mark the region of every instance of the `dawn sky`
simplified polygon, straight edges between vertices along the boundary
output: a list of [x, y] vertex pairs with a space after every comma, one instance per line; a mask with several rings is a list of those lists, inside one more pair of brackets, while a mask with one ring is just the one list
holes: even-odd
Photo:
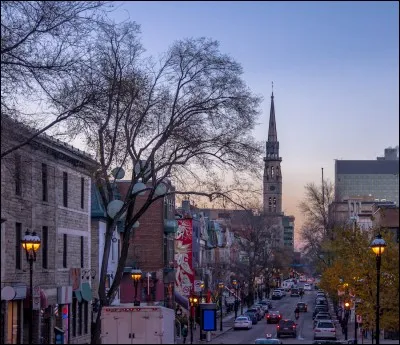
[[156, 56], [165, 51], [174, 40], [190, 37], [206, 36], [219, 41], [221, 51], [230, 55], [241, 64], [244, 70], [243, 78], [255, 93], [263, 95], [262, 114], [254, 134], [258, 140], [267, 141], [271, 86], [274, 80], [275, 108], [283, 176], [283, 208], [286, 214], [296, 215], [296, 229], [298, 233], [302, 218], [297, 206], [303, 196], [304, 185], [309, 182], [321, 183], [321, 166], [326, 176], [333, 181], [334, 159], [374, 159], [383, 154], [384, 148], [399, 145], [399, 2], [181, 2], [134, 2], [113, 3], [119, 6], [112, 15], [117, 22], [129, 18], [141, 25], [142, 41], [148, 55]]

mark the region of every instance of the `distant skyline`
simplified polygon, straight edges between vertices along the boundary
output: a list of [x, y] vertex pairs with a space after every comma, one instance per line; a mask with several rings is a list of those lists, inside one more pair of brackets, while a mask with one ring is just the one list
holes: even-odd
[[297, 207], [304, 195], [304, 185], [310, 182], [321, 183], [321, 166], [326, 178], [334, 181], [334, 159], [375, 159], [383, 154], [384, 148], [399, 145], [399, 2], [191, 2], [114, 2], [117, 8], [111, 15], [117, 22], [128, 19], [136, 21], [141, 27], [143, 44], [147, 55], [157, 56], [166, 50], [176, 40], [188, 37], [209, 37], [219, 41], [221, 51], [230, 55], [241, 64], [244, 70], [243, 78], [251, 89], [264, 97], [259, 124], [254, 132], [256, 139], [266, 142], [267, 138], [271, 88], [274, 81], [275, 110], [283, 176], [283, 209], [285, 213], [296, 217], [296, 234], [304, 220]]

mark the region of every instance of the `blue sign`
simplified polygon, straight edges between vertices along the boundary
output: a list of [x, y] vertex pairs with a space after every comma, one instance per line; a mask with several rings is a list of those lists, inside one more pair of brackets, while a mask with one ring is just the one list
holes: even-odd
[[216, 322], [216, 310], [214, 309], [204, 309], [206, 310], [202, 310], [203, 314], [203, 331], [215, 331], [217, 327]]

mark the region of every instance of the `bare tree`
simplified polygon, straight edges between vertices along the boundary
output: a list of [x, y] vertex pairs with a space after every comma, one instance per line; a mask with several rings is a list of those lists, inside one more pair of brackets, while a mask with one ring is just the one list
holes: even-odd
[[16, 147], [9, 147], [1, 151], [1, 159], [25, 144], [37, 136], [79, 112], [93, 100], [93, 95], [90, 88], [84, 88], [82, 83], [78, 93], [75, 89], [70, 91], [68, 102], [65, 102], [60, 89], [69, 84], [77, 84], [81, 79], [87, 58], [93, 31], [96, 30], [97, 24], [103, 20], [106, 3], [102, 1], [1, 1], [1, 116], [7, 115], [39, 129]]
[[[261, 145], [252, 138], [251, 131], [254, 127], [260, 101], [247, 87], [240, 76], [242, 72], [241, 66], [230, 57], [221, 53], [216, 42], [207, 38], [178, 40], [157, 62], [141, 59], [142, 47], [138, 39], [138, 25], [127, 22], [122, 25], [104, 25], [91, 52], [91, 73], [85, 75], [86, 83], [96, 89], [96, 100], [90, 109], [85, 109], [68, 124], [69, 133], [81, 133], [101, 164], [95, 178], [104, 205], [108, 205], [114, 198], [110, 171], [116, 167], [122, 167], [128, 172], [131, 183], [122, 207], [114, 218], [108, 217], [99, 286], [100, 307], [91, 343], [99, 343], [101, 308], [111, 303], [120, 284], [129, 249], [129, 239], [135, 223], [145, 212], [153, 202], [169, 194], [193, 194], [207, 196], [210, 201], [223, 195], [233, 200], [235, 190], [225, 190], [220, 184], [216, 169], [246, 173], [257, 170], [261, 160]], [[125, 227], [120, 259], [113, 283], [107, 293], [105, 287], [105, 279], [112, 235], [116, 222], [126, 212]], [[140, 182], [147, 186], [146, 201], [139, 206], [136, 202], [137, 192], [132, 193], [133, 187]], [[168, 181], [172, 181], [177, 189], [167, 191]], [[68, 96], [69, 90], [67, 86], [63, 93]]]
[[259, 213], [255, 214], [250, 210], [247, 215], [242, 218], [240, 229], [235, 231], [240, 258], [239, 262], [233, 263], [232, 269], [238, 277], [246, 282], [248, 289], [248, 297], [247, 302], [249, 306], [254, 303], [255, 295], [255, 286], [256, 278], [264, 275], [266, 268], [272, 268], [274, 257], [274, 253], [277, 249], [273, 247], [273, 242], [275, 227], [275, 221], [270, 217], [265, 217]]
[[305, 198], [299, 205], [300, 210], [305, 217], [305, 223], [301, 229], [301, 237], [304, 244], [304, 251], [315, 257], [320, 257], [322, 243], [331, 237], [331, 231], [333, 226], [330, 222], [328, 215], [328, 207], [334, 198], [334, 185], [328, 180], [324, 180], [323, 188], [312, 183], [307, 184], [305, 187]]

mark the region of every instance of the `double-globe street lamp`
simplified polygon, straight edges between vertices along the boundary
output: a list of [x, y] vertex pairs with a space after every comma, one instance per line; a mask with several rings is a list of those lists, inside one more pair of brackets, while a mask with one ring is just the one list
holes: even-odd
[[21, 241], [22, 246], [26, 253], [26, 258], [29, 263], [30, 267], [30, 294], [29, 305], [30, 313], [29, 334], [29, 344], [33, 344], [33, 262], [36, 261], [36, 254], [40, 247], [41, 241], [39, 237], [34, 230], [31, 234], [28, 229], [24, 237]]
[[224, 283], [219, 281], [218, 286], [220, 294], [220, 330], [222, 333], [223, 329], [222, 319], [223, 317], [223, 301], [222, 294], [223, 296]]
[[381, 256], [385, 250], [386, 244], [385, 240], [382, 237], [379, 233], [371, 243], [370, 246], [376, 256], [377, 283], [376, 302], [376, 344], [379, 345], [380, 343], [380, 327], [379, 323], [380, 319], [380, 278], [381, 260]]
[[137, 300], [137, 291], [138, 283], [142, 276], [142, 271], [139, 269], [132, 269], [131, 273], [131, 277], [133, 280], [134, 287], [135, 291], [134, 304], [134, 306], [138, 306], [140, 305], [140, 301]]

